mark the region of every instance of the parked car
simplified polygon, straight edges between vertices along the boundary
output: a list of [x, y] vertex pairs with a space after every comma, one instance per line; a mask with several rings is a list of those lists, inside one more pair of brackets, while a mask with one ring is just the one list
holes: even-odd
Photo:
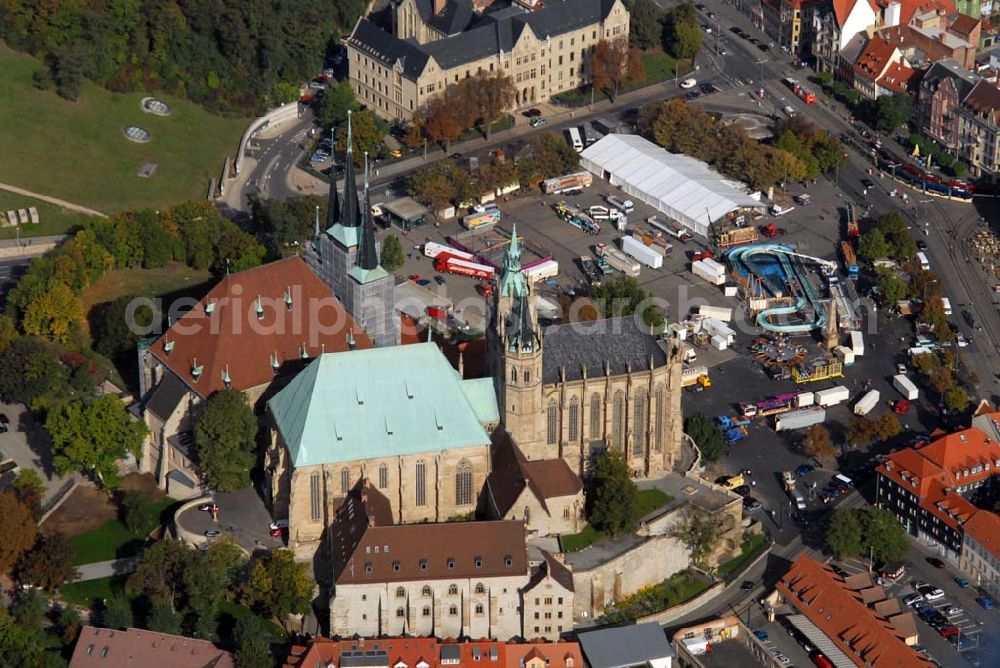
[[960, 577], [955, 577], [954, 581], [959, 587], [963, 589], [968, 588], [970, 584], [968, 580], [964, 578]]
[[741, 496], [745, 497], [750, 494], [752, 490], [750, 486], [745, 484], [737, 487], [732, 490], [735, 493]]
[[795, 469], [795, 474], [799, 477], [803, 477], [812, 474], [815, 470], [813, 466], [809, 464], [803, 464]]
[[758, 500], [751, 496], [748, 496], [743, 499], [743, 507], [748, 511], [754, 511], [760, 509], [762, 506]]
[[273, 528], [269, 530], [269, 536], [277, 538], [282, 538], [288, 531], [288, 527], [284, 528]]
[[982, 607], [987, 610], [991, 610], [994, 608], [994, 604], [993, 600], [989, 597], [984, 595], [976, 598], [976, 602]]
[[912, 608], [924, 601], [924, 595], [917, 593], [910, 595], [903, 599], [903, 602], [905, 606]]
[[269, 524], [269, 530], [282, 529], [289, 529], [289, 519], [280, 519], [274, 521]]
[[680, 88], [685, 89], [690, 89], [694, 88], [697, 84], [697, 80], [693, 78], [689, 78], [682, 81], [679, 85]]
[[530, 122], [531, 127], [535, 128], [540, 127], [547, 124], [548, 122], [547, 118], [543, 117], [539, 117], [537, 118], [533, 118]]
[[741, 583], [740, 588], [743, 591], [749, 591], [753, 589], [755, 585], [754, 581], [746, 580]]
[[936, 568], [941, 569], [945, 568], [945, 563], [940, 559], [936, 557], [927, 557], [926, 559], [927, 563], [935, 567]]
[[531, 108], [523, 112], [524, 117], [533, 118], [541, 117], [542, 113], [540, 109], [535, 108]]
[[943, 598], [945, 594], [942, 590], [932, 585], [929, 585], [917, 590], [924, 595], [924, 598], [928, 601], [934, 601]]
[[208, 538], [212, 538], [221, 536], [221, 531], [214, 529], [209, 529], [204, 532], [204, 535]]
[[959, 627], [951, 625], [943, 627], [939, 630], [940, 635], [945, 638], [951, 638], [959, 635], [960, 631]]
[[754, 632], [754, 636], [763, 642], [767, 642], [769, 638], [768, 632], [765, 630], [758, 630]]
[[944, 608], [944, 614], [949, 617], [956, 616], [964, 612], [962, 608], [958, 606], [952, 605]]

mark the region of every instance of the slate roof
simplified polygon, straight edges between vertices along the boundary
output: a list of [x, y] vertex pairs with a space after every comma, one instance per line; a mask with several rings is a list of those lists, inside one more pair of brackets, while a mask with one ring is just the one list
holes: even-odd
[[173, 414], [188, 389], [186, 385], [173, 372], [168, 370], [164, 375], [159, 385], [155, 387], [146, 403], [145, 409], [165, 421]]
[[562, 458], [546, 460], [527, 461], [504, 429], [496, 429], [493, 435], [493, 446], [491, 450], [492, 469], [488, 479], [488, 489], [493, 506], [499, 516], [505, 516], [518, 500], [525, 489], [529, 489], [548, 512], [546, 499], [576, 495], [582, 491], [582, 482]]
[[578, 638], [585, 657], [591, 668], [623, 668], [628, 666], [645, 665], [651, 661], [675, 656], [662, 628], [655, 621], [628, 626], [609, 628], [579, 633]]
[[445, 35], [452, 35], [460, 32], [467, 27], [473, 15], [471, 0], [447, 0], [443, 11], [436, 16], [433, 12], [433, 0], [415, 0], [416, 8], [426, 24]]
[[544, 550], [540, 550], [543, 558], [543, 565], [538, 569], [524, 589], [525, 593], [531, 590], [549, 576], [565, 589], [570, 592], [574, 591], [574, 585], [571, 571], [548, 552]]
[[587, 323], [575, 323], [550, 327], [545, 330], [543, 364], [543, 383], [552, 384], [560, 381], [560, 369], [564, 369], [567, 381], [580, 380], [585, 366], [589, 378], [604, 376], [604, 366], [606, 361], [611, 375], [625, 374], [629, 363], [633, 370], [648, 369], [651, 356], [655, 367], [667, 364], [667, 354], [654, 336], [640, 326], [632, 315]]
[[[422, 45], [412, 42], [398, 39], [367, 19], [361, 19], [349, 39], [350, 43], [361, 51], [389, 66], [401, 59], [404, 75], [415, 80], [423, 70], [429, 58], [433, 58], [444, 70], [497, 54], [501, 51], [509, 52], [526, 28], [530, 27], [538, 39], [543, 40], [601, 22], [609, 13], [615, 0], [566, 0], [551, 3], [533, 12], [500, 11], [486, 14], [481, 22], [470, 22], [469, 18], [462, 19], [466, 0], [459, 3], [452, 2], [441, 15], [427, 22], [438, 31], [447, 33], [458, 25], [462, 26], [461, 31], [449, 37]], [[423, 5], [430, 6], [431, 0], [417, 0], [418, 8]]]
[[934, 63], [924, 74], [921, 79], [921, 86], [935, 91], [943, 79], [951, 79], [957, 91], [959, 100], [961, 100], [971, 91], [973, 87], [982, 77], [966, 69], [952, 59], [943, 59]]
[[969, 94], [963, 101], [964, 104], [979, 114], [996, 115], [1000, 108], [1000, 89], [992, 82], [985, 80], [980, 80]]

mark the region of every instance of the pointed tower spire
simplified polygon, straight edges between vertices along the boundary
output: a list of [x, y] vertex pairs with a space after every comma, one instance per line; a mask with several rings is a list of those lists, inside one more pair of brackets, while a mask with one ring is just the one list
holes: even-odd
[[375, 238], [375, 232], [371, 218], [369, 195], [369, 174], [368, 153], [365, 151], [364, 203], [362, 214], [362, 228], [359, 243], [359, 248], [356, 261], [357, 266], [365, 270], [373, 270], [379, 266], [379, 262]]
[[358, 203], [358, 195], [353, 158], [353, 149], [351, 112], [349, 109], [347, 123], [347, 145], [345, 163], [345, 177], [343, 195], [343, 203], [341, 207], [341, 214], [339, 222], [346, 227], [358, 227], [361, 223], [360, 213]]
[[499, 292], [501, 296], [519, 297], [527, 295], [527, 281], [521, 270], [520, 249], [516, 229], [516, 223], [512, 227], [511, 241], [505, 255], [499, 278]]
[[[336, 192], [334, 171], [331, 167], [331, 193], [332, 197], [328, 204], [328, 221], [330, 217], [329, 211], [336, 206], [335, 202], [336, 198]], [[315, 211], [314, 231], [313, 238], [318, 240], [320, 234], [319, 207], [317, 204]]]

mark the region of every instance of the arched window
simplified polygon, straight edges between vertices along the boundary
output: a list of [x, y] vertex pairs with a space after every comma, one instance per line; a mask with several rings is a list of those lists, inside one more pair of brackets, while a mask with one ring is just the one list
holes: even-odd
[[512, 368], [511, 371], [511, 377], [510, 379], [512, 383], [516, 383], [517, 381], [517, 372], [516, 368]]
[[403, 607], [398, 607], [396, 611], [396, 616], [397, 618], [401, 618], [405, 617], [405, 611]]
[[458, 590], [457, 585], [453, 584], [451, 585], [450, 585], [448, 590], [448, 594], [453, 596], [458, 594]]
[[547, 435], [546, 440], [547, 444], [554, 444], [557, 442], [558, 434], [558, 407], [555, 400], [549, 402], [547, 409]]
[[431, 608], [428, 606], [424, 606], [422, 609], [422, 613], [421, 613], [423, 617], [429, 617], [431, 614]]
[[571, 442], [577, 442], [579, 439], [580, 423], [580, 413], [579, 400], [575, 395], [570, 400], [568, 414], [568, 440]]
[[457, 616], [458, 612], [458, 610], [457, 606], [453, 605], [449, 607], [449, 615], [452, 616]]
[[397, 587], [395, 593], [396, 597], [399, 598], [405, 598], [406, 594], [405, 588], [403, 587]]
[[530, 508], [526, 505], [523, 512], [523, 520], [526, 525], [531, 523], [530, 522]]
[[378, 480], [379, 488], [385, 489], [388, 485], [388, 467], [384, 464], [380, 464], [378, 471]]
[[456, 471], [456, 505], [461, 506], [471, 504], [473, 499], [472, 482], [473, 477], [471, 464], [466, 460], [462, 459], [458, 464]]
[[617, 390], [614, 395], [612, 409], [611, 445], [614, 447], [623, 447], [625, 439], [625, 401], [624, 394], [621, 390]]
[[658, 452], [662, 451], [663, 433], [663, 424], [665, 405], [664, 387], [661, 385], [656, 388], [655, 395], [654, 430], [653, 441], [654, 449]]
[[310, 490], [311, 512], [311, 519], [316, 520], [320, 519], [321, 506], [320, 483], [320, 474], [317, 470], [310, 474]]
[[530, 382], [530, 369], [525, 369], [523, 373], [523, 380], [525, 384], [531, 383]]
[[340, 478], [341, 494], [345, 496], [348, 494], [350, 487], [350, 472], [346, 467], [341, 469]]
[[483, 615], [484, 613], [484, 606], [481, 604], [476, 604], [475, 607], [475, 614], [478, 615]]
[[417, 460], [415, 467], [415, 504], [417, 507], [426, 505], [425, 466], [425, 462], [422, 460]]
[[424, 597], [431, 597], [432, 595], [432, 591], [430, 587], [428, 586], [424, 586], [421, 591], [421, 596]]
[[596, 393], [591, 395], [590, 406], [590, 425], [589, 436], [591, 440], [597, 440], [603, 437], [602, 418], [602, 399], [600, 394]]
[[475, 593], [478, 594], [485, 594], [485, 588], [483, 584], [481, 583], [477, 583], [475, 587]]
[[646, 430], [646, 408], [647, 398], [645, 392], [637, 392], [634, 401], [632, 433], [633, 431], [633, 439], [632, 454], [637, 457], [642, 456], [645, 450]]

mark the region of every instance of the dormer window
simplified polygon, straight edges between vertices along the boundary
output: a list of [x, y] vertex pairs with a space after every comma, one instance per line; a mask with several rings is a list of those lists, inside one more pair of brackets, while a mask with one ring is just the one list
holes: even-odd
[[455, 559], [453, 558], [448, 558], [447, 561], [447, 568], [453, 570], [455, 567]]
[[419, 569], [422, 571], [426, 571], [428, 567], [428, 563], [426, 559], [421, 559], [419, 563]]
[[285, 293], [284, 297], [287, 310], [291, 311], [293, 307], [293, 302], [291, 292], [291, 287], [286, 287]]
[[365, 562], [364, 566], [366, 574], [372, 574], [373, 572], [373, 563], [369, 561], [370, 562]]
[[504, 563], [505, 567], [510, 567], [513, 565], [513, 561], [511, 555], [505, 555], [504, 558]]
[[400, 570], [400, 562], [398, 561], [393, 561], [392, 566], [394, 572], [399, 572]]
[[205, 305], [204, 309], [206, 314], [212, 314], [214, 311], [215, 307], [215, 303], [214, 301], [210, 301], [205, 304]]
[[261, 298], [258, 294], [255, 304], [255, 308], [258, 321], [259, 320], [263, 319], [264, 313], [263, 307], [262, 305]]
[[474, 561], [476, 569], [477, 568], [482, 568], [483, 564], [483, 558], [480, 556], [476, 556]]
[[191, 374], [194, 381], [197, 382], [201, 375], [203, 371], [203, 366], [198, 364], [196, 358], [192, 358], [192, 363]]

